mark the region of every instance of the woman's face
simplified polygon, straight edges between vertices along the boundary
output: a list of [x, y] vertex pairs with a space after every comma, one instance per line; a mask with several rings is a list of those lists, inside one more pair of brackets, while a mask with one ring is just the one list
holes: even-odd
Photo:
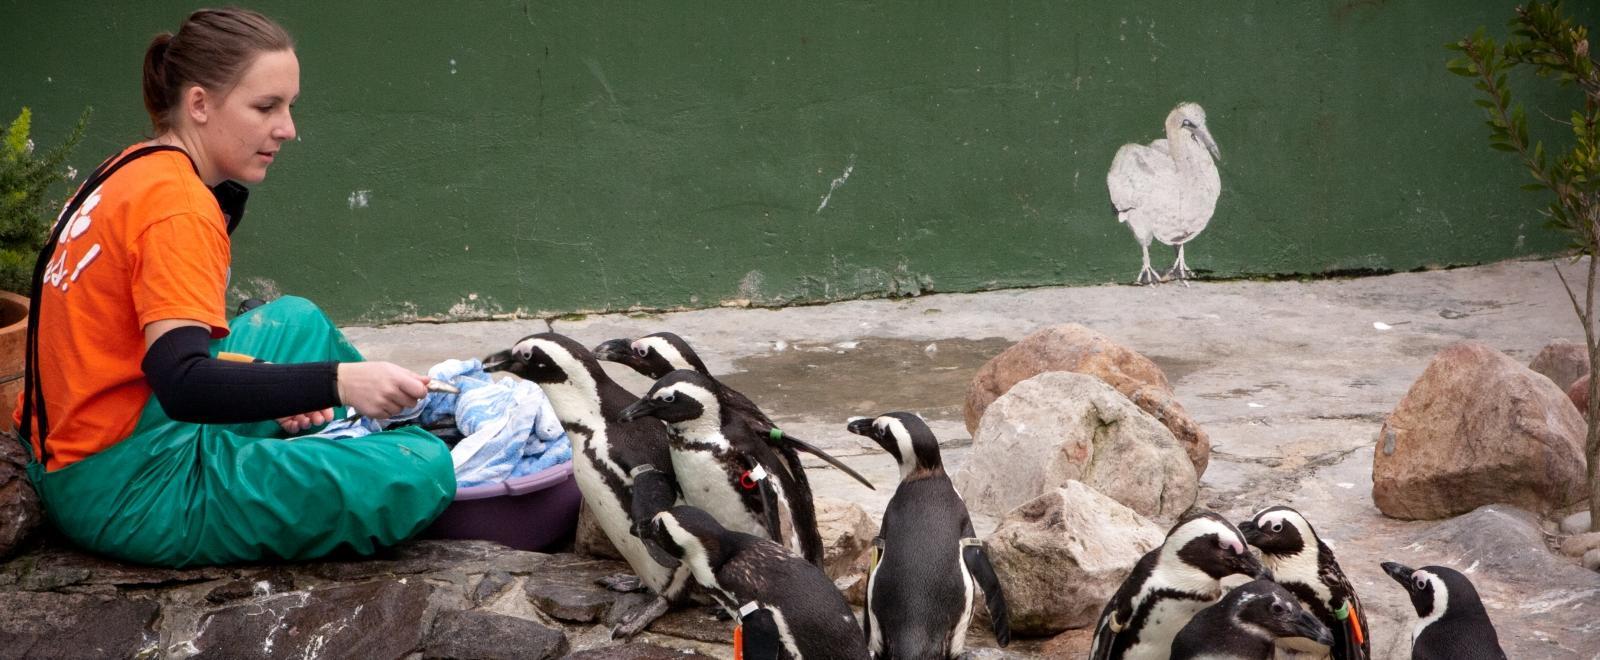
[[296, 136], [290, 108], [299, 95], [299, 65], [293, 50], [262, 52], [246, 67], [237, 84], [209, 109], [206, 120], [199, 128], [204, 138], [207, 164], [213, 185], [225, 179], [252, 184], [263, 180], [282, 143]]

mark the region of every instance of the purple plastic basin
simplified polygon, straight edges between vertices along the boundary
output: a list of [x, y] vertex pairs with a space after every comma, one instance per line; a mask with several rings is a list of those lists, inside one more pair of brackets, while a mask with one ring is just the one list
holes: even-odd
[[552, 551], [568, 543], [574, 535], [581, 498], [572, 470], [572, 464], [568, 462], [551, 467], [532, 475], [511, 479], [501, 483], [458, 489], [454, 500], [422, 535], [428, 538], [491, 540], [517, 549], [533, 551]]

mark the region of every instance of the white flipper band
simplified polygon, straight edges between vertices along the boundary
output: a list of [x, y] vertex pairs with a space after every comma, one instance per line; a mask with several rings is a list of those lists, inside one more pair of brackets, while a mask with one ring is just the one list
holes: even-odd
[[739, 616], [741, 620], [755, 611], [761, 609], [761, 605], [756, 601], [750, 601], [739, 608]]

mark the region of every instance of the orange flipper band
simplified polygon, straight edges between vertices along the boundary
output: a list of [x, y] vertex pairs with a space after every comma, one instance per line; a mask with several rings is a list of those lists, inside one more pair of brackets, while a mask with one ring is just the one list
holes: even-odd
[[1346, 601], [1340, 609], [1334, 613], [1337, 618], [1347, 621], [1347, 625], [1351, 631], [1356, 645], [1365, 645], [1364, 631], [1361, 627], [1359, 613], [1355, 607], [1351, 602]]
[[1362, 630], [1359, 614], [1352, 605], [1351, 610], [1350, 625], [1354, 633], [1356, 645], [1360, 646], [1366, 643], [1363, 628]]

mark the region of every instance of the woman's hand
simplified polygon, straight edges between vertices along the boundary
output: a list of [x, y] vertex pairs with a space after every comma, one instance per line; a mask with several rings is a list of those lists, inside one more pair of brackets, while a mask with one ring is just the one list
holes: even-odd
[[426, 396], [429, 378], [388, 362], [353, 362], [339, 364], [337, 378], [339, 398], [343, 405], [352, 407], [361, 415], [377, 419], [387, 419], [415, 404]]
[[334, 414], [333, 408], [277, 419], [276, 421], [284, 431], [290, 434], [297, 434], [303, 431], [332, 421]]

